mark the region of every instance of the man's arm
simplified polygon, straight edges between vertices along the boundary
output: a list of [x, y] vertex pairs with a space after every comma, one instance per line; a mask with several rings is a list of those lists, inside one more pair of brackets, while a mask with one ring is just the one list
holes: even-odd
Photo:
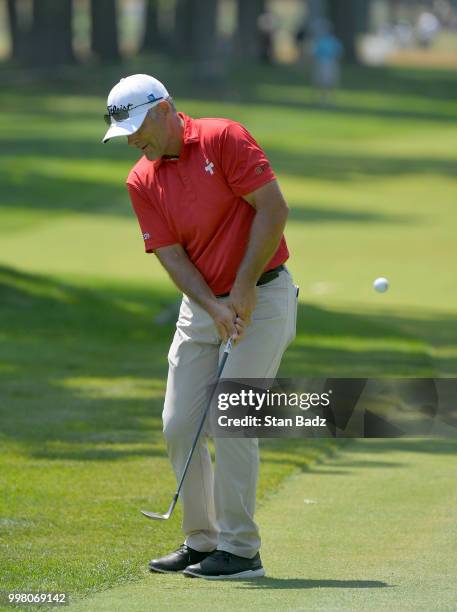
[[277, 181], [272, 181], [249, 194], [242, 197], [257, 210], [251, 228], [248, 244], [245, 255], [239, 267], [235, 282], [230, 294], [230, 302], [234, 310], [244, 321], [249, 322], [251, 314], [255, 307], [256, 297], [255, 286], [263, 270], [278, 248], [285, 226], [288, 214], [288, 207], [281, 192]]
[[180, 243], [155, 249], [154, 252], [165, 269], [177, 287], [206, 310], [214, 320], [221, 338], [225, 342], [232, 336], [236, 343], [240, 338], [244, 329], [244, 322], [236, 314], [232, 307], [218, 300], [214, 295], [201, 274], [189, 258]]

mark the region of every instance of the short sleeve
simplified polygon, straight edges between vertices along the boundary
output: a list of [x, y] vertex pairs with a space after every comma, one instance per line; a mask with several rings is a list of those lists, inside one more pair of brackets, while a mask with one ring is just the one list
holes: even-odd
[[144, 197], [136, 187], [128, 183], [127, 185], [132, 205], [140, 226], [145, 245], [145, 250], [148, 254], [156, 249], [164, 246], [168, 246], [179, 242], [169, 227], [162, 213], [149, 199]]
[[221, 164], [228, 184], [236, 196], [241, 196], [251, 193], [265, 184], [276, 179], [268, 159], [263, 151], [245, 127], [233, 121], [224, 131], [221, 144]]

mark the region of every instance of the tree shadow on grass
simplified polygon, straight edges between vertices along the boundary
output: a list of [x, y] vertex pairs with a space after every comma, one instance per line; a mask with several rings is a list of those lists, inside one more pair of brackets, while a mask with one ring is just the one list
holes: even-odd
[[376, 93], [381, 90], [386, 93], [394, 95], [415, 95], [435, 100], [455, 100], [457, 93], [457, 73], [453, 70], [422, 67], [424, 68], [383, 66], [376, 67], [356, 66], [345, 68], [344, 83], [344, 88], [353, 91], [367, 91]]
[[[15, 70], [6, 63], [2, 67], [4, 107], [29, 113], [31, 108], [54, 117], [59, 116], [59, 109], [45, 98], [49, 95], [100, 96], [100, 119], [103, 112], [106, 96], [111, 87], [125, 74], [138, 72], [144, 61], [153, 62], [156, 75], [167, 75], [167, 86], [177, 101], [182, 98], [208, 102], [234, 101], [241, 104], [272, 105], [306, 110], [321, 109], [306, 99], [306, 94], [302, 97], [287, 95], [290, 88], [309, 90], [310, 79], [301, 66], [265, 66], [246, 63], [234, 63], [230, 66], [225, 78], [205, 82], [192, 77], [193, 71], [189, 69], [189, 62], [172, 60], [165, 55], [156, 54], [152, 56], [137, 57], [121, 66], [86, 67], [65, 69], [42, 74]], [[345, 66], [343, 71], [342, 88], [349, 93], [381, 93], [398, 99], [397, 103], [389, 108], [382, 107], [382, 99], [376, 108], [360, 105], [342, 104], [331, 111], [358, 116], [365, 116], [447, 122], [454, 120], [452, 112], [446, 113], [422, 108], [420, 102], [454, 100], [457, 95], [457, 80], [455, 71], [421, 68]], [[90, 108], [72, 108], [66, 114], [73, 119], [83, 119], [91, 116]], [[276, 88], [279, 94], [272, 97], [268, 93], [271, 88]], [[415, 107], [414, 98], [419, 99], [419, 106]]]
[[262, 438], [258, 441], [263, 452], [263, 457], [270, 462], [281, 465], [286, 462], [301, 472], [313, 471], [314, 468], [327, 460], [336, 456], [346, 447], [351, 443], [351, 439], [347, 438], [323, 438], [319, 439], [283, 438]]
[[[385, 470], [407, 467], [407, 463], [398, 461], [389, 461], [377, 460], [376, 456], [386, 456], [393, 452], [422, 453], [434, 455], [457, 455], [457, 439], [428, 438], [360, 439], [353, 438], [327, 439], [323, 438], [318, 440], [302, 439], [260, 439], [261, 448], [266, 449], [265, 458], [270, 463], [283, 464], [285, 460], [302, 473], [318, 474], [320, 476], [344, 476], [356, 474], [359, 467]], [[336, 463], [328, 464], [328, 460], [333, 459], [348, 449], [353, 456], [361, 452], [364, 456], [363, 461], [338, 459]], [[366, 461], [367, 452], [374, 455], [375, 459]]]
[[410, 158], [405, 156], [383, 155], [357, 155], [346, 153], [341, 155], [332, 153], [306, 152], [296, 154], [283, 149], [279, 150], [270, 146], [268, 153], [272, 165], [278, 173], [306, 178], [320, 179], [327, 181], [355, 181], [370, 178], [397, 177], [415, 175], [425, 176], [431, 175], [455, 178], [455, 160], [451, 158], [430, 158], [425, 156]]
[[309, 100], [310, 93], [305, 97], [304, 91], [302, 100], [292, 100], [282, 96], [279, 88], [276, 96], [271, 96], [261, 93], [257, 93], [254, 88], [251, 92], [243, 92], [241, 97], [243, 102], [254, 105], [271, 106], [273, 110], [277, 106], [289, 108], [299, 111], [323, 115], [341, 116], [341, 121], [346, 117], [357, 119], [361, 117], [396, 120], [397, 121], [429, 121], [453, 124], [455, 120], [451, 112], [444, 113], [439, 110], [420, 110], [420, 103], [418, 108], [389, 108], [380, 106], [376, 107], [359, 104], [352, 104], [345, 102], [336, 102], [327, 106]]
[[[59, 171], [57, 167], [54, 174], [42, 174], [31, 167], [19, 172], [0, 171], [0, 180], [2, 184], [2, 199], [0, 205], [0, 210], [8, 206], [14, 214], [16, 209], [30, 209], [33, 214], [30, 219], [24, 218], [19, 225], [20, 230], [26, 225], [42, 221], [49, 222], [49, 213], [55, 221], [59, 213], [103, 214], [121, 217], [135, 218], [133, 213], [125, 183], [125, 178], [127, 171], [119, 176], [118, 184], [102, 179], [90, 178], [84, 179], [76, 173], [70, 177], [59, 176]], [[58, 148], [52, 155], [59, 156]]]
[[[453, 111], [448, 105], [443, 113], [441, 105], [443, 101], [453, 101], [457, 95], [457, 72], [448, 70], [389, 67], [344, 66], [340, 91], [355, 94], [382, 94], [376, 106], [361, 103], [356, 105], [346, 102], [339, 102], [328, 108], [324, 108], [312, 100], [313, 95], [309, 71], [303, 72], [301, 68], [283, 66], [280, 71], [274, 67], [258, 67], [254, 80], [249, 66], [242, 66], [236, 71], [230, 83], [231, 89], [237, 101], [259, 105], [274, 105], [314, 112], [397, 120], [433, 121], [447, 123], [453, 120]], [[383, 105], [385, 94], [390, 98], [388, 107]], [[435, 111], [432, 105], [435, 100], [439, 105]], [[209, 95], [216, 95], [215, 89]], [[224, 97], [221, 90], [218, 95]]]
[[348, 309], [344, 311], [328, 311], [323, 307], [310, 304], [299, 304], [297, 320], [297, 338], [288, 349], [283, 359], [278, 378], [320, 376], [358, 378], [400, 376], [430, 377], [457, 375], [457, 316], [452, 313], [403, 310], [368, 311], [364, 314], [355, 314]]
[[[35, 210], [97, 212], [123, 216], [132, 214], [124, 184], [126, 174], [138, 157], [125, 146], [100, 145], [99, 136], [104, 129], [101, 123], [101, 132], [94, 135], [94, 139], [53, 136], [52, 132], [43, 137], [32, 136], [23, 140], [8, 138], [2, 140], [2, 155], [19, 160], [16, 168], [1, 171], [0, 178], [2, 185], [2, 201], [0, 205], [29, 207]], [[355, 181], [367, 178], [435, 175], [453, 178], [455, 174], [455, 160], [450, 157], [438, 157], [424, 154], [420, 157], [381, 155], [365, 155], [307, 152], [305, 147], [299, 154], [277, 147], [266, 148], [276, 172], [306, 178], [316, 178], [328, 181]], [[119, 67], [113, 68], [91, 83], [86, 83], [87, 75], [85, 70], [73, 71], [66, 90], [65, 80], [42, 82], [38, 94], [36, 82], [31, 85], [32, 97], [23, 95], [20, 87], [5, 92], [6, 107], [24, 115], [25, 120], [30, 120], [30, 109], [34, 108], [33, 123], [38, 125], [41, 117], [51, 117], [60, 119], [64, 131], [68, 120], [97, 118], [92, 109], [75, 112], [74, 105], [62, 104], [57, 110], [53, 95], [62, 96], [65, 91], [76, 96], [93, 91], [106, 95], [105, 84], [101, 90], [101, 80], [108, 86], [111, 76], [118, 73]], [[379, 91], [397, 95], [410, 94], [439, 99], [453, 98], [457, 91], [456, 74], [443, 71], [358, 68], [348, 71], [345, 87], [351, 91]], [[249, 99], [256, 104], [269, 104], [268, 95], [262, 93], [262, 84], [286, 88], [281, 92], [281, 106], [288, 104], [304, 111], [311, 110], [310, 105], [287, 98], [287, 87], [293, 85], [298, 89], [302, 84], [302, 74], [296, 69], [258, 67], [254, 81], [251, 68], [236, 73], [236, 77], [226, 83], [224, 87], [238, 87], [243, 103]], [[75, 161], [84, 163], [97, 162], [104, 163], [115, 162], [125, 169], [120, 172], [118, 185], [110, 170], [109, 178], [100, 171], [96, 176], [89, 174], [85, 180], [75, 171], [75, 176], [63, 176], [48, 167], [45, 173], [33, 167], [33, 157]], [[298, 221], [408, 222], [412, 219], [382, 215], [380, 219], [334, 206], [332, 210], [320, 210], [316, 207], [292, 210]], [[204, 97], [201, 86], [190, 83], [184, 64], [174, 67], [172, 81], [176, 80], [177, 93], [200, 100]], [[339, 113], [366, 114], [419, 118], [408, 100], [404, 110], [351, 108], [346, 106], [336, 109]], [[425, 118], [454, 121], [454, 112], [445, 118], [440, 112], [423, 114]], [[220, 102], [220, 96], [217, 89], [209, 88], [214, 100]], [[27, 160], [22, 169], [19, 161], [23, 158]], [[105, 103], [100, 99], [100, 114]]]
[[264, 577], [259, 579], [243, 581], [240, 588], [244, 589], [249, 588], [261, 590], [268, 589], [288, 589], [343, 588], [357, 589], [374, 588], [392, 588], [396, 585], [389, 585], [388, 583], [376, 580], [342, 580], [320, 579], [282, 578]]
[[175, 294], [155, 288], [154, 292], [141, 289], [102, 288], [95, 290], [75, 287], [48, 277], [24, 273], [10, 268], [0, 267], [0, 295], [3, 343], [0, 349], [1, 412], [2, 432], [5, 437], [23, 442], [39, 457], [79, 459], [109, 458], [155, 454], [152, 444], [161, 441], [161, 415], [165, 374], [167, 366], [165, 349], [173, 335], [173, 324], [158, 325], [154, 323], [154, 317], [176, 299]]
[[369, 452], [375, 454], [385, 454], [391, 451], [397, 452], [402, 451], [415, 453], [419, 453], [443, 455], [453, 455], [457, 454], [457, 439], [427, 438], [414, 439], [404, 438], [398, 438], [396, 439], [382, 439], [356, 440], [351, 446], [351, 453], [364, 453]]
[[379, 468], [383, 469], [388, 468], [392, 468], [405, 467], [406, 464], [392, 461], [374, 461], [370, 460], [358, 461], [355, 460], [351, 461], [347, 461], [343, 460], [338, 462], [338, 467], [346, 467], [357, 468], [361, 467], [365, 469], [366, 467], [375, 468]]
[[316, 206], [310, 206], [306, 203], [301, 207], [291, 206], [288, 217], [289, 221], [306, 224], [315, 223], [346, 223], [351, 224], [355, 223], [378, 224], [391, 224], [400, 225], [402, 224], [410, 226], [421, 222], [418, 217], [412, 215], [396, 214], [396, 215], [385, 213], [354, 210], [343, 208]]
[[276, 578], [272, 575], [254, 579], [240, 579], [233, 583], [239, 589], [245, 590], [246, 589], [264, 590], [271, 589], [321, 589], [325, 588], [354, 589], [394, 588], [397, 586], [378, 580], [361, 580], [354, 579], [350, 580], [326, 579], [288, 578]]
[[[58, 160], [74, 160], [79, 163], [98, 162], [106, 165], [110, 160], [123, 165], [118, 178], [108, 168], [105, 175], [101, 169], [96, 175], [89, 172], [86, 179], [75, 170], [74, 174], [61, 176], [57, 165], [54, 174], [47, 165], [44, 173], [40, 173], [39, 164], [35, 167], [28, 160], [23, 168], [19, 165], [13, 170], [5, 168], [0, 174], [2, 185], [2, 206], [16, 205], [25, 206], [30, 202], [30, 186], [33, 185], [33, 202], [29, 205], [50, 210], [113, 210], [113, 202], [129, 201], [124, 182], [129, 170], [139, 158], [123, 147], [113, 147], [108, 151], [95, 142], [54, 139], [50, 135], [44, 144], [41, 139], [29, 139], [22, 141], [2, 141], [2, 155], [19, 160], [23, 157], [42, 159], [47, 157]], [[455, 159], [424, 156], [412, 157], [388, 155], [372, 155], [310, 151], [290, 152], [287, 148], [266, 147], [266, 151], [274, 169], [281, 174], [331, 181], [354, 181], [369, 178], [398, 177], [416, 174], [422, 176], [430, 175], [455, 178]], [[113, 212], [131, 213], [130, 206], [115, 206]], [[325, 211], [317, 210], [318, 220], [325, 220]], [[366, 220], [355, 216], [353, 221]]]
[[[1, 390], [0, 415], [4, 440], [16, 441], [28, 449], [29, 455], [49, 459], [100, 460], [165, 454], [160, 422], [167, 367], [166, 353], [174, 331], [173, 322], [160, 325], [154, 322], [154, 316], [176, 300], [176, 294], [155, 287], [154, 291], [140, 287], [100, 286], [96, 289], [80, 288], [51, 277], [29, 274], [3, 266], [0, 270], [0, 314], [2, 322], [2, 343], [0, 349], [0, 376]], [[455, 318], [443, 315], [423, 314], [420, 319], [395, 313], [377, 314], [357, 314], [329, 311], [316, 306], [300, 305], [298, 337], [283, 359], [280, 377], [341, 376], [371, 377], [391, 375], [431, 375], [434, 367], [429, 351], [429, 342], [448, 347], [457, 345]], [[310, 459], [335, 452], [328, 440], [316, 440], [306, 448], [301, 440], [266, 440], [265, 450], [296, 467], [307, 469]], [[397, 447], [397, 441], [383, 441], [378, 450]], [[378, 344], [379, 340], [388, 341], [388, 345]], [[405, 448], [410, 448], [410, 441], [404, 441]], [[357, 351], [350, 343], [357, 341]], [[429, 447], [424, 443], [424, 453]]]

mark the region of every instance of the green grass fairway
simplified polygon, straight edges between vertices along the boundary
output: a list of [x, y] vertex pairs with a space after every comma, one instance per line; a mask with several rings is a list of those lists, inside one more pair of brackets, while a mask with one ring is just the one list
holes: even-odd
[[[121, 75], [150, 70], [167, 82], [179, 108], [194, 116], [226, 116], [243, 121], [270, 155], [291, 211], [286, 235], [291, 252], [290, 269], [301, 288], [297, 338], [285, 356], [280, 373], [284, 377], [455, 376], [457, 371], [456, 113], [457, 73], [421, 70], [351, 69], [344, 74], [344, 85], [332, 108], [319, 108], [300, 70], [280, 67], [253, 72], [238, 67], [226, 82], [202, 94], [201, 84], [193, 83], [186, 66], [151, 58], [123, 67], [70, 69], [47, 83], [10, 67], [1, 67], [0, 168], [0, 541], [1, 556], [0, 590], [68, 591], [75, 599], [129, 584], [141, 601], [151, 600], [151, 587], [173, 607], [200, 592], [221, 605], [220, 593], [230, 592], [231, 607], [274, 608], [282, 601], [291, 609], [312, 605], [317, 610], [341, 606], [378, 609], [436, 602], [450, 605], [448, 571], [455, 558], [445, 517], [456, 505], [444, 483], [455, 467], [452, 442], [426, 446], [410, 442], [360, 442], [346, 455], [344, 443], [331, 441], [262, 440], [258, 511], [264, 538], [263, 553], [270, 577], [256, 586], [223, 586], [211, 592], [205, 584], [150, 579], [146, 567], [147, 560], [180, 544], [180, 508], [171, 522], [151, 525], [139, 515], [140, 508], [166, 509], [175, 487], [161, 431], [161, 413], [170, 343], [178, 294], [152, 255], [146, 255], [123, 181], [138, 155], [119, 140], [103, 146], [105, 94]], [[371, 284], [377, 276], [388, 276], [392, 287], [383, 296], [374, 292]], [[314, 461], [331, 459], [351, 466], [312, 468]], [[279, 503], [289, 519], [283, 526], [274, 521]], [[299, 502], [305, 497], [319, 500], [316, 506]]]
[[411, 440], [404, 441], [368, 440], [354, 442], [343, 454], [319, 464], [307, 473], [292, 476], [257, 514], [263, 532], [263, 562], [268, 576], [260, 579], [231, 582], [212, 582], [175, 576], [152, 574], [146, 579], [133, 585], [117, 588], [70, 606], [69, 610], [128, 611], [162, 610], [170, 606], [192, 610], [212, 609], [225, 610], [334, 610], [352, 612], [400, 610], [413, 612], [454, 611], [457, 597], [455, 570], [457, 559], [457, 526], [453, 510], [457, 503], [457, 492], [454, 481], [457, 468], [457, 441]]

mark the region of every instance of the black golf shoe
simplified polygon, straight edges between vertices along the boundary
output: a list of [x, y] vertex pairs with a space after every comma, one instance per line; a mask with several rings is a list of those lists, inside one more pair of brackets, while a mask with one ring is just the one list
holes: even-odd
[[182, 544], [177, 550], [167, 555], [160, 558], [151, 560], [149, 563], [149, 570], [162, 573], [171, 573], [180, 572], [190, 565], [199, 563], [214, 551], [200, 552], [193, 549], [184, 544]]
[[183, 574], [188, 577], [198, 577], [211, 580], [216, 580], [241, 579], [263, 577], [265, 572], [258, 552], [252, 559], [238, 556], [228, 552], [220, 550], [216, 550], [200, 562], [185, 568]]

